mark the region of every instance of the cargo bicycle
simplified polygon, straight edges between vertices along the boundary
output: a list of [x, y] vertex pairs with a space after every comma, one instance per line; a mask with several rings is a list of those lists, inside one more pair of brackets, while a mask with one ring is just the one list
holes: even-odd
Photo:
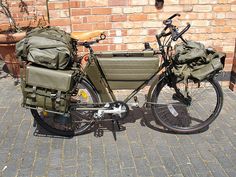
[[[96, 122], [105, 121], [111, 121], [119, 126], [119, 122], [123, 120], [128, 116], [129, 110], [128, 102], [133, 98], [137, 99], [135, 96], [139, 91], [149, 84], [150, 86], [144, 106], [150, 108], [157, 122], [167, 129], [179, 133], [191, 133], [199, 131], [207, 127], [214, 121], [221, 111], [223, 103], [223, 95], [221, 87], [215, 77], [218, 72], [223, 69], [225, 55], [220, 55], [211, 49], [204, 49], [208, 55], [212, 54], [211, 60], [202, 65], [192, 65], [193, 62], [181, 64], [178, 60], [181, 56], [172, 47], [172, 42], [176, 41], [180, 39], [182, 42], [180, 48], [184, 46], [189, 49], [195, 48], [187, 46], [191, 43], [183, 38], [183, 34], [191, 27], [189, 23], [180, 33], [177, 27], [172, 24], [172, 20], [180, 14], [175, 14], [162, 22], [165, 26], [161, 33], [156, 35], [156, 39], [160, 50], [155, 50], [150, 47], [149, 43], [145, 43], [145, 50], [138, 52], [126, 52], [122, 51], [108, 52], [94, 52], [92, 45], [106, 38], [104, 31], [84, 32], [77, 32], [71, 33], [75, 52], [78, 45], [86, 48], [90, 51], [85, 60], [78, 58], [71, 68], [62, 72], [57, 70], [42, 68], [37, 65], [25, 65], [22, 71], [23, 106], [30, 109], [35, 120], [40, 126], [53, 133], [63, 136], [72, 136], [84, 133], [91, 129]], [[132, 93], [123, 100], [118, 100], [112, 91], [121, 89], [133, 89]], [[80, 67], [83, 60], [85, 67]], [[95, 40], [88, 40], [92, 38], [98, 38]]]

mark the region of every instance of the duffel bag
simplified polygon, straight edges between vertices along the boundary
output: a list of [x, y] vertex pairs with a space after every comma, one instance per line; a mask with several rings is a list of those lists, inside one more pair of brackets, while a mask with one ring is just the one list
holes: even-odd
[[52, 70], [50, 69], [31, 66], [27, 66], [25, 69], [21, 69], [21, 84], [23, 95], [23, 105], [24, 107], [33, 109], [40, 108], [46, 111], [50, 112], [61, 113], [63, 114], [68, 112], [69, 105], [70, 101], [71, 91], [75, 84], [75, 72], [71, 70]]
[[26, 37], [22, 40], [16, 44], [16, 54], [20, 61], [21, 60], [28, 61], [38, 65], [53, 69], [64, 69], [72, 65], [74, 56], [72, 41], [72, 40], [69, 34], [55, 27], [48, 27], [44, 28], [38, 28], [34, 29], [27, 33]]

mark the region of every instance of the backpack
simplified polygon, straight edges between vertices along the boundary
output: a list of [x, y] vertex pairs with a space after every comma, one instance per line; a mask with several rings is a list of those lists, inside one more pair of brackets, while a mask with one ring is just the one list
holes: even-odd
[[172, 70], [174, 73], [180, 80], [185, 79], [185, 80], [189, 78], [189, 77], [199, 80], [197, 81], [201, 81], [208, 78], [213, 76], [221, 70], [223, 70], [226, 54], [221, 52], [218, 52], [212, 49], [205, 49], [204, 45], [198, 42], [189, 41], [186, 43], [181, 43], [176, 45], [175, 48], [176, 53], [175, 54], [174, 59], [175, 65], [173, 69]]
[[27, 61], [42, 66], [52, 69], [64, 69], [72, 65], [74, 56], [72, 40], [69, 34], [55, 27], [48, 27], [44, 28], [38, 28], [34, 29], [27, 33], [26, 37], [22, 40], [16, 44], [16, 54], [19, 60]]

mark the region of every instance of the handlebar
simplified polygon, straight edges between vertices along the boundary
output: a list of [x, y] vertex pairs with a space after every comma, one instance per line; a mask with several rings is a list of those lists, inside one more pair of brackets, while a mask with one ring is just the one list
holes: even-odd
[[166, 20], [163, 21], [163, 24], [166, 25], [167, 25], [167, 26], [172, 24], [172, 19], [176, 17], [177, 16], [181, 16], [181, 15], [177, 13], [173, 15]]
[[[181, 32], [178, 32], [178, 28], [175, 27], [177, 26], [172, 25], [172, 19], [178, 16], [179, 18], [180, 14], [177, 13], [171, 16], [167, 19], [163, 21], [163, 24], [166, 25], [165, 27], [159, 35], [156, 35], [156, 38], [159, 46], [161, 46], [161, 43], [160, 38], [162, 37], [166, 37], [170, 35], [172, 35], [173, 42], [174, 41], [175, 41], [179, 39], [180, 38], [183, 42], [187, 43], [186, 42], [183, 38], [182, 35], [189, 29], [191, 25], [188, 22], [187, 25]], [[169, 28], [170, 32], [166, 33], [167, 28], [168, 30]]]
[[187, 26], [179, 33], [175, 36], [173, 38], [174, 41], [178, 40], [178, 38], [179, 38], [189, 29], [191, 25], [188, 23], [187, 22]]

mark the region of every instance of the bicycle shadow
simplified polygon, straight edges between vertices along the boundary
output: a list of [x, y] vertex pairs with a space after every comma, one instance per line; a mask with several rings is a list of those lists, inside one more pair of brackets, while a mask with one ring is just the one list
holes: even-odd
[[[119, 120], [119, 126], [115, 124], [114, 125], [112, 121], [101, 121], [97, 123], [89, 130], [83, 134], [79, 135], [80, 136], [86, 135], [91, 133], [95, 134], [93, 135], [98, 138], [103, 136], [105, 132], [113, 132], [114, 139], [116, 140], [116, 132], [121, 132], [127, 130], [126, 125], [129, 124], [135, 124], [138, 120], [140, 124], [140, 125], [144, 127], [147, 127], [155, 131], [163, 133], [174, 134], [180, 134], [182, 133], [177, 133], [169, 130], [162, 126], [162, 125], [153, 115], [151, 110], [144, 107], [140, 108], [134, 107], [130, 111], [128, 116], [124, 119], [123, 120]], [[59, 138], [68, 139], [73, 138], [71, 137], [66, 137], [58, 136], [47, 131], [38, 125], [36, 125], [36, 128], [34, 132], [34, 136], [43, 137]], [[208, 130], [209, 127], [206, 127], [206, 128], [196, 132], [192, 133], [187, 133], [190, 134], [197, 134], [202, 133]], [[172, 125], [178, 125], [183, 122], [176, 122], [177, 118], [175, 121], [170, 120], [172, 121], [169, 122], [174, 124]], [[187, 114], [187, 110], [182, 110], [182, 116]], [[191, 115], [187, 117], [191, 118]], [[184, 122], [188, 122], [188, 120], [186, 121]], [[120, 130], [119, 128], [120, 125]]]

